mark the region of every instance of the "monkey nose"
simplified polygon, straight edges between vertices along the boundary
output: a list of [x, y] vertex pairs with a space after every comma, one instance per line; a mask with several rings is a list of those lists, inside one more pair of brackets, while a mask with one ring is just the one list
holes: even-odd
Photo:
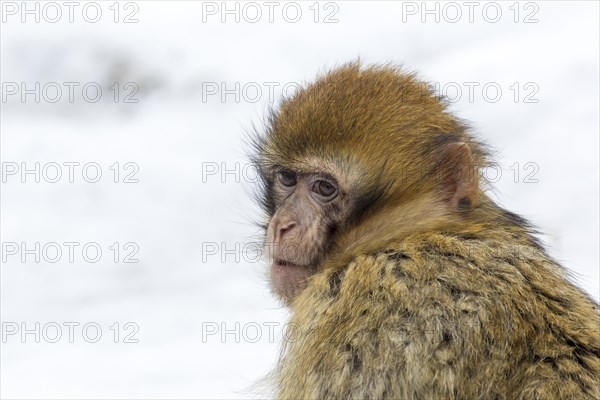
[[280, 238], [282, 238], [284, 234], [288, 232], [293, 228], [296, 226], [296, 222], [292, 221], [290, 222], [289, 222], [282, 224], [279, 230], [279, 234]]

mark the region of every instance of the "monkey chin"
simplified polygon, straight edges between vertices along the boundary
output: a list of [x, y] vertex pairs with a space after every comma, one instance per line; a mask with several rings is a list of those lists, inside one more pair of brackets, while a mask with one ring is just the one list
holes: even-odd
[[271, 281], [274, 292], [287, 302], [291, 302], [301, 291], [307, 287], [309, 278], [316, 272], [316, 268], [311, 265], [299, 265], [287, 261], [275, 260], [271, 267]]

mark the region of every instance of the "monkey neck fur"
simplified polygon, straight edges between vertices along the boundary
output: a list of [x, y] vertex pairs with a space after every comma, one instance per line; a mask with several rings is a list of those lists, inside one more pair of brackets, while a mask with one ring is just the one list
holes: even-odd
[[476, 206], [464, 213], [449, 210], [443, 199], [434, 191], [426, 195], [420, 194], [414, 201], [389, 202], [385, 207], [375, 207], [374, 211], [368, 212], [360, 222], [350, 227], [345, 228], [345, 233], [340, 235], [320, 266], [319, 270], [341, 270], [350, 263], [352, 259], [359, 255], [375, 254], [388, 248], [402, 246], [403, 240], [412, 235], [440, 232], [464, 236], [475, 237], [481, 240], [503, 238], [518, 243], [540, 247], [538, 240], [534, 235], [536, 232], [525, 219], [504, 209], [482, 192], [479, 195], [479, 201]]

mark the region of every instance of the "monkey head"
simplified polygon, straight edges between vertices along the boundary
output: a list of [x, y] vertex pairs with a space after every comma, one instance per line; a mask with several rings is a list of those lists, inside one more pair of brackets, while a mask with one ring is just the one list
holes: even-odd
[[271, 113], [264, 133], [254, 138], [256, 164], [262, 180], [262, 202], [267, 216], [266, 243], [271, 263], [271, 279], [274, 292], [288, 304], [306, 287], [312, 275], [325, 268], [331, 268], [349, 261], [352, 256], [377, 251], [409, 234], [450, 224], [458, 224], [476, 208], [481, 197], [477, 170], [485, 161], [486, 153], [483, 147], [469, 135], [464, 124], [446, 111], [446, 106], [427, 84], [393, 66], [362, 67], [356, 62], [332, 71], [284, 101], [278, 110]]

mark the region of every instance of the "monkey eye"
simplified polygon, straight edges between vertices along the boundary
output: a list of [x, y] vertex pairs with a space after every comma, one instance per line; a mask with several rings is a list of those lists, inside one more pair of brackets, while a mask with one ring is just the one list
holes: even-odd
[[277, 176], [279, 181], [283, 186], [290, 187], [295, 186], [297, 182], [297, 178], [295, 173], [291, 171], [287, 170], [283, 170], [278, 172]]
[[317, 194], [323, 198], [322, 200], [330, 201], [337, 196], [337, 187], [331, 183], [323, 180], [319, 180], [315, 182], [312, 191]]

